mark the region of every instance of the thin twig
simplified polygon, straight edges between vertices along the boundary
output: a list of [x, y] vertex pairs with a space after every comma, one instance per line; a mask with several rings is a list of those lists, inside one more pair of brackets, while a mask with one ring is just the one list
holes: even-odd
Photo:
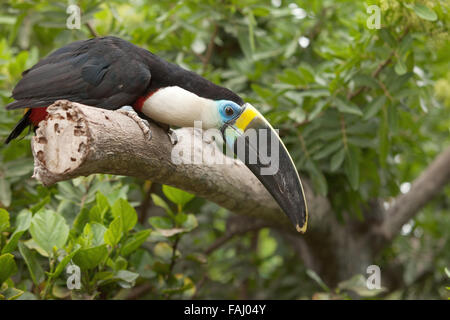
[[153, 203], [151, 195], [155, 192], [156, 187], [157, 183], [155, 183], [149, 180], [147, 180], [145, 184], [146, 190], [144, 198], [140, 207], [139, 214], [139, 223], [144, 224], [147, 218], [148, 212]]
[[250, 231], [256, 231], [262, 228], [270, 226], [270, 223], [265, 222], [260, 220], [253, 222], [248, 221], [248, 219], [241, 218], [237, 220], [236, 219], [232, 219], [227, 228], [228, 232], [223, 236], [219, 238], [204, 251], [206, 255], [210, 255], [214, 251], [222, 246], [237, 235], [241, 235], [245, 234]]
[[[396, 52], [394, 49], [390, 54], [388, 58], [381, 63], [377, 67], [372, 74], [372, 78], [377, 78], [382, 71], [387, 66], [392, 62], [392, 58], [395, 56]], [[351, 100], [360, 94], [368, 88], [367, 86], [360, 86], [356, 91], [352, 92], [350, 92], [347, 96], [347, 100]], [[409, 27], [406, 27], [403, 33], [399, 38], [399, 39], [396, 41], [401, 42], [405, 36], [409, 33]]]
[[202, 277], [197, 283], [195, 287], [196, 288], [195, 292], [191, 297], [190, 299], [193, 300], [195, 300], [197, 297], [200, 290], [209, 278], [208, 277], [206, 272], [205, 272]]
[[87, 27], [90, 33], [93, 37], [98, 37], [100, 36], [97, 32], [92, 25], [90, 21], [86, 22], [85, 24]]
[[136, 300], [138, 299], [150, 291], [153, 287], [149, 282], [145, 283], [132, 289], [132, 291], [127, 295], [126, 300]]
[[176, 252], [179, 241], [181, 237], [180, 235], [177, 235], [172, 248], [173, 252], [172, 253], [171, 262], [169, 267], [169, 271], [167, 275], [167, 280], [169, 279], [172, 273], [176, 260]]
[[218, 28], [217, 24], [214, 24], [214, 29], [209, 41], [205, 55], [203, 60], [202, 73], [204, 73], [205, 72], [213, 53], [215, 44], [214, 43], [218, 32]]

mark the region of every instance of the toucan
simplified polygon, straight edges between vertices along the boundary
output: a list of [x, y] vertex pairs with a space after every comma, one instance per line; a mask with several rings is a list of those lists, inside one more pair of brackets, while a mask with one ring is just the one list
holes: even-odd
[[[108, 36], [73, 42], [53, 52], [29, 69], [22, 73], [22, 78], [13, 89], [12, 96], [15, 101], [7, 105], [7, 109], [25, 108], [27, 111], [4, 142], [8, 143], [30, 125], [35, 129], [47, 116], [46, 108], [57, 100], [64, 99], [104, 109], [117, 110], [125, 106], [132, 106], [133, 112], [167, 126], [192, 127], [195, 121], [201, 121], [204, 129], [214, 128], [220, 129], [225, 143], [247, 166], [271, 194], [299, 232], [306, 232], [308, 214], [306, 201], [301, 181], [292, 159], [277, 133], [258, 110], [235, 93], [175, 64], [170, 63], [150, 52], [118, 37]], [[267, 170], [268, 154], [278, 161], [276, 171]], [[263, 140], [261, 135], [250, 135], [251, 132], [261, 132], [270, 138]], [[274, 142], [278, 143], [279, 147], [274, 149]]]

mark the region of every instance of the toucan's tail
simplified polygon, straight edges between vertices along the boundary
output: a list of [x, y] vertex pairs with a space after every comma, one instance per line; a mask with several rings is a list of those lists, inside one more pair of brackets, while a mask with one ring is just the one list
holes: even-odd
[[29, 109], [24, 115], [22, 118], [16, 125], [5, 141], [5, 144], [7, 144], [12, 140], [18, 137], [24, 129], [31, 125], [30, 117], [32, 109]]

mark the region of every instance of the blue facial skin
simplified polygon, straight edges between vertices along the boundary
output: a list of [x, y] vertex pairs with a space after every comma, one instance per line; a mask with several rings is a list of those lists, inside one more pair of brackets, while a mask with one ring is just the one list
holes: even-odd
[[[242, 111], [242, 107], [234, 102], [227, 100], [218, 100], [216, 102], [222, 124], [221, 129], [224, 139], [227, 145], [233, 150], [234, 143], [239, 135], [239, 133], [231, 126], [225, 125], [231, 121], [235, 120], [241, 115]], [[227, 114], [226, 110], [228, 107], [232, 108], [233, 112], [232, 114]]]
[[[223, 124], [227, 123], [237, 118], [240, 114], [242, 110], [242, 109], [239, 105], [234, 102], [227, 100], [218, 100], [216, 102], [220, 117]], [[229, 107], [233, 110], [233, 114], [228, 114], [226, 113], [227, 107]]]

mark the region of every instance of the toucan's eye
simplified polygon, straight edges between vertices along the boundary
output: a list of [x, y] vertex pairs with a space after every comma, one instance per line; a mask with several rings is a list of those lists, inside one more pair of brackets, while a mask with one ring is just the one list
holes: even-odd
[[234, 113], [234, 111], [232, 107], [228, 106], [225, 108], [225, 112], [227, 116], [232, 116]]

